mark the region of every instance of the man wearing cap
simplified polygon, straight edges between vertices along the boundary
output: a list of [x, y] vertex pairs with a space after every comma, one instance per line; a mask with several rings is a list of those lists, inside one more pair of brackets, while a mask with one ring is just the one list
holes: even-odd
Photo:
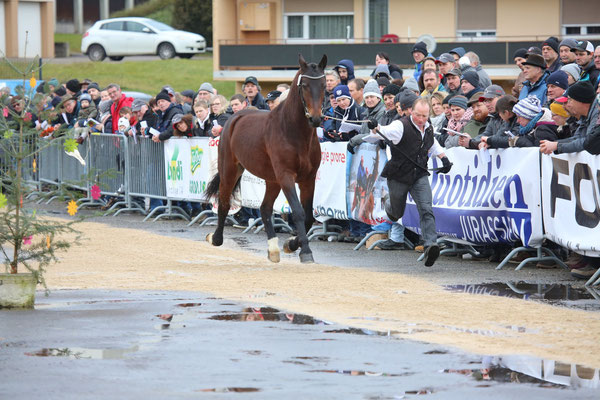
[[455, 68], [457, 67], [453, 56], [449, 53], [442, 53], [436, 61], [439, 69], [439, 73], [443, 76], [441, 82], [447, 89], [447, 80], [446, 75]]
[[91, 98], [97, 108], [100, 101], [101, 101], [100, 90], [99, 86], [97, 83], [93, 82], [89, 84], [87, 88], [87, 92], [91, 97]]
[[211, 98], [216, 92], [212, 85], [208, 82], [203, 82], [200, 86], [198, 90], [196, 98], [206, 101], [210, 103]]
[[454, 58], [456, 63], [458, 63], [458, 60], [466, 54], [466, 50], [462, 47], [457, 47], [455, 48], [454, 48], [447, 53], [450, 53]]
[[[452, 165], [445, 155], [443, 149], [435, 139], [433, 129], [429, 122], [430, 107], [426, 99], [420, 98], [414, 102], [412, 116], [399, 119], [386, 126], [380, 126], [376, 120], [369, 122], [369, 134], [364, 136], [363, 140], [373, 143], [383, 139], [391, 141], [390, 146], [391, 158], [383, 169], [381, 176], [387, 178], [389, 195], [385, 202], [385, 210], [390, 221], [398, 221], [404, 214], [407, 197], [410, 193], [416, 204], [420, 219], [420, 224], [425, 247], [424, 260], [427, 267], [432, 266], [439, 256], [440, 249], [436, 242], [437, 238], [434, 215], [432, 209], [432, 193], [428, 177], [427, 164], [429, 156], [441, 158], [443, 166], [437, 173], [448, 173]], [[383, 138], [379, 132], [388, 139]]]
[[490, 118], [487, 106], [483, 100], [483, 92], [477, 92], [468, 100], [468, 106], [473, 110], [473, 116], [464, 126], [460, 131], [467, 134], [472, 138], [468, 139], [462, 136], [458, 135], [451, 137], [446, 140], [446, 148], [458, 146], [469, 148], [470, 140], [483, 136], [485, 129]]
[[281, 92], [277, 90], [273, 90], [267, 94], [266, 101], [268, 105], [270, 110], [272, 110], [279, 104], [275, 101], [281, 96]]
[[561, 62], [563, 66], [568, 64], [575, 63], [576, 59], [575, 54], [572, 50], [577, 46], [577, 40], [570, 38], [565, 38], [560, 42], [559, 47], [559, 57]]
[[110, 98], [112, 102], [111, 108], [112, 126], [112, 132], [118, 132], [118, 121], [120, 117], [119, 114], [120, 110], [124, 107], [131, 107], [133, 101], [133, 97], [127, 97], [123, 94], [119, 85], [114, 83], [108, 85], [106, 89]]
[[561, 70], [558, 70], [549, 75], [547, 81], [547, 104], [543, 107], [548, 107], [554, 100], [564, 95], [564, 93], [569, 87], [568, 81], [568, 77], [567, 73]]
[[191, 114], [192, 112], [192, 105], [194, 100], [195, 94], [196, 93], [192, 90], [184, 90], [180, 92], [183, 102], [181, 105], [184, 112], [184, 114]]
[[505, 122], [499, 115], [496, 109], [496, 104], [499, 98], [505, 95], [504, 89], [498, 85], [492, 85], [487, 87], [483, 93], [479, 98], [479, 102], [484, 104], [486, 106], [488, 113], [488, 120], [484, 131], [473, 139], [469, 139], [462, 137], [459, 138], [459, 145], [471, 149], [478, 149], [481, 137], [485, 136], [487, 137], [503, 133], [505, 126]]
[[[163, 90], [155, 97], [158, 107], [160, 111], [160, 116], [157, 129], [161, 133], [166, 131], [170, 127], [172, 126], [172, 121], [175, 115], [179, 114], [183, 114], [183, 110], [181, 105], [173, 103], [167, 91]], [[160, 140], [166, 140], [165, 138]]]
[[[131, 108], [134, 115], [137, 121], [138, 121], [135, 126], [135, 131], [139, 134], [143, 136], [150, 136], [150, 128], [156, 129], [158, 121], [158, 116], [149, 108], [147, 103], [140, 99], [135, 99], [132, 104]], [[146, 123], [142, 123], [143, 120]]]
[[339, 77], [341, 85], [347, 85], [349, 81], [355, 78], [354, 73], [354, 64], [352, 60], [348, 59], [341, 59], [336, 65], [333, 69], [335, 70]]
[[462, 74], [459, 68], [454, 68], [445, 75], [444, 79], [446, 80], [444, 85], [449, 96], [453, 96], [462, 94], [461, 83], [461, 78]]
[[534, 53], [528, 53], [526, 60], [522, 63], [524, 76], [526, 80], [523, 83], [523, 87], [519, 94], [519, 101], [530, 95], [535, 95], [539, 99], [541, 104], [545, 104], [547, 89], [546, 80], [549, 74], [546, 70], [546, 64], [542, 56]]
[[565, 108], [570, 115], [579, 119], [579, 126], [572, 137], [567, 138], [556, 141], [549, 141], [543, 140], [540, 145], [540, 151], [545, 154], [557, 153], [555, 154], [578, 152], [584, 150], [584, 144], [586, 137], [592, 133], [598, 121], [599, 112], [598, 102], [594, 88], [589, 81], [579, 81], [567, 90], [566, 95], [568, 98]]
[[470, 70], [463, 73], [461, 77], [461, 88], [464, 95], [466, 97], [469, 99], [476, 93], [483, 92], [483, 88], [480, 87], [479, 76], [476, 71]]
[[[329, 130], [324, 133], [324, 138], [332, 142], [341, 141], [347, 141], [358, 133], [361, 123], [352, 121], [358, 121], [364, 119], [364, 109], [358, 106], [352, 98], [346, 85], [339, 85], [334, 88], [333, 93], [337, 105], [333, 111], [333, 116], [338, 119], [333, 121]], [[345, 121], [358, 127], [354, 130], [350, 130], [342, 131], [341, 126]]]
[[428, 55], [428, 51], [427, 48], [426, 43], [421, 41], [416, 43], [413, 47], [412, 51], [412, 55], [415, 62], [413, 77], [418, 80], [421, 74], [424, 60]]
[[550, 74], [558, 70], [562, 65], [562, 64], [559, 58], [559, 42], [557, 38], [553, 36], [551, 36], [542, 43], [541, 47], [542, 51], [542, 55], [546, 63], [547, 70]]
[[393, 121], [400, 118], [400, 116], [395, 106], [395, 97], [400, 91], [400, 87], [394, 84], [389, 84], [391, 85], [386, 86], [382, 91], [383, 100], [385, 108], [385, 112], [381, 122], [382, 125], [387, 125]]
[[580, 81], [584, 81], [589, 80], [593, 87], [597, 89], [598, 83], [598, 78], [600, 74], [600, 70], [596, 69], [594, 62], [594, 48], [591, 42], [587, 41], [578, 41], [576, 47], [572, 50], [575, 54], [577, 64], [581, 68], [582, 72]]
[[253, 106], [259, 109], [264, 110], [270, 110], [269, 107], [260, 92], [261, 89], [256, 78], [252, 76], [250, 76], [245, 79], [242, 89], [246, 97], [249, 106]]

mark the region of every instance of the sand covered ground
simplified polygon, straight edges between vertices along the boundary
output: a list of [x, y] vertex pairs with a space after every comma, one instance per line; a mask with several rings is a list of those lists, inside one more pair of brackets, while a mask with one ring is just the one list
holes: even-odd
[[264, 256], [237, 249], [227, 242], [220, 249], [200, 241], [164, 236], [140, 230], [114, 227], [96, 222], [84, 222], [76, 226], [85, 236], [83, 243], [60, 255], [61, 263], [50, 266], [46, 278], [49, 289], [81, 289], [180, 290], [198, 291], [233, 300], [270, 306], [350, 326], [390, 332], [395, 336], [452, 346], [480, 354], [523, 354], [600, 368], [600, 355], [593, 350], [600, 341], [600, 314], [501, 297], [452, 293], [427, 280], [398, 273], [376, 272], [363, 268], [344, 268], [320, 264], [304, 265], [286, 258], [279, 264], [270, 263]]

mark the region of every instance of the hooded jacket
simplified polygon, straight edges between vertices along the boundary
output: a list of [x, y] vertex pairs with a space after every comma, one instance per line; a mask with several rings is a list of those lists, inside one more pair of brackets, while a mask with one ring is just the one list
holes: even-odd
[[542, 110], [543, 114], [531, 131], [524, 135], [519, 136], [517, 135], [511, 137], [507, 135], [496, 135], [488, 138], [487, 143], [490, 148], [526, 147], [530, 147], [539, 146], [541, 140], [555, 141], [557, 138], [557, 126], [552, 120], [552, 115], [550, 109], [543, 108]]
[[[350, 106], [345, 110], [338, 106], [333, 111], [333, 116], [344, 120], [344, 121], [333, 120], [332, 129], [339, 133], [342, 123], [345, 121], [352, 124], [360, 125], [361, 124], [353, 121], [363, 120], [365, 112], [363, 108], [358, 106], [354, 100], [352, 100]], [[357, 131], [348, 132], [342, 133], [338, 136], [333, 136], [329, 134], [325, 134], [325, 138], [330, 141], [347, 141], [359, 132]]]
[[343, 67], [347, 69], [348, 75], [347, 79], [340, 79], [342, 85], [347, 85], [349, 81], [355, 78], [354, 73], [354, 65], [352, 60], [348, 59], [342, 59], [337, 63], [336, 67], [332, 68], [338, 73], [339, 76], [339, 66]]

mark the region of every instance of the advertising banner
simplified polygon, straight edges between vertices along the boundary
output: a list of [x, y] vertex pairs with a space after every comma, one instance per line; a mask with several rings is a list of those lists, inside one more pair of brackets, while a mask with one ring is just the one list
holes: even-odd
[[347, 143], [343, 142], [323, 142], [321, 145], [321, 163], [316, 177], [315, 194], [313, 200], [313, 211], [315, 217], [326, 217], [344, 220], [347, 219], [346, 190], [347, 153], [346, 151]]
[[[430, 176], [433, 198], [433, 208], [438, 233], [451, 240], [461, 243], [478, 245], [500, 243], [514, 243], [520, 240], [526, 246], [534, 247], [540, 244], [543, 238], [540, 180], [540, 157], [539, 148], [525, 148], [475, 151], [462, 148], [452, 148], [445, 151], [453, 165], [450, 174], [439, 174], [434, 173]], [[413, 230], [420, 233], [419, 215], [413, 199], [409, 196], [402, 223]], [[429, 160], [429, 168], [441, 167], [439, 158]]]
[[386, 153], [378, 145], [363, 143], [356, 150], [354, 155], [348, 154], [352, 158], [348, 164], [346, 201], [348, 205], [348, 213], [351, 218], [371, 225], [375, 225], [385, 221], [387, 218], [383, 205], [382, 198], [388, 193], [387, 184], [387, 179], [380, 176], [387, 159]]
[[560, 245], [584, 255], [600, 257], [600, 158], [585, 151], [577, 153], [542, 156], [542, 183], [543, 217], [544, 225], [547, 238]]

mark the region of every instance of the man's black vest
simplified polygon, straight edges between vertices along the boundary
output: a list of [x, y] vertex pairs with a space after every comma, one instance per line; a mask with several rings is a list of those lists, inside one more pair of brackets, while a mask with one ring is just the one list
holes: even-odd
[[[434, 142], [433, 128], [430, 123], [422, 139], [420, 132], [416, 126], [411, 122], [409, 117], [404, 117], [399, 121], [404, 125], [404, 130], [402, 138], [398, 144], [390, 147], [392, 156], [391, 160], [385, 165], [381, 175], [389, 180], [394, 180], [401, 183], [412, 185], [415, 181], [424, 176], [429, 175], [427, 171], [428, 152]], [[412, 159], [419, 165], [424, 168], [419, 168], [411, 161]], [[410, 160], [405, 156], [409, 156]]]

